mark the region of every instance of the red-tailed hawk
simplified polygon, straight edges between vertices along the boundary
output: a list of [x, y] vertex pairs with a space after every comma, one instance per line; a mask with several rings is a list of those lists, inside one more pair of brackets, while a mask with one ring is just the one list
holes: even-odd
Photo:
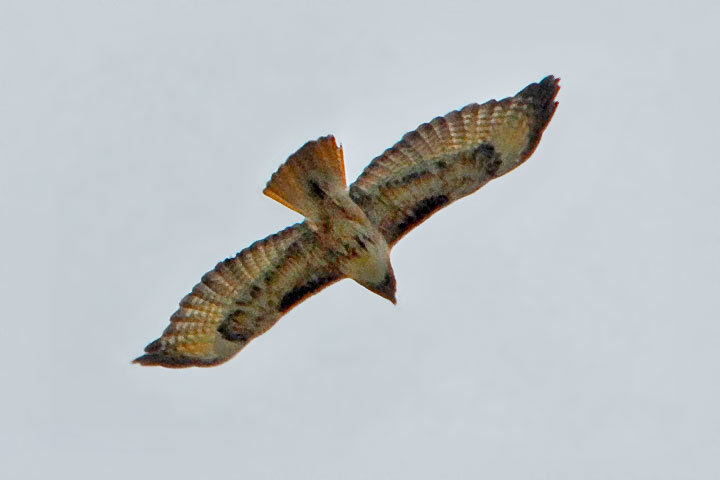
[[399, 239], [438, 210], [475, 191], [491, 180], [507, 173], [525, 161], [534, 151], [557, 106], [558, 79], [548, 76], [538, 83], [531, 84], [512, 97], [479, 105], [473, 104], [421, 125], [372, 161], [355, 182], [347, 189], [342, 150], [331, 135], [308, 142], [289, 158], [271, 178], [263, 193], [305, 216], [306, 220], [256, 242], [233, 257], [220, 262], [181, 301], [161, 337], [148, 345], [143, 355], [133, 363], [170, 367], [213, 366], [229, 360], [253, 339], [265, 332], [290, 310], [309, 296], [344, 278], [351, 278], [371, 291], [395, 303], [396, 284], [389, 256], [390, 250]]

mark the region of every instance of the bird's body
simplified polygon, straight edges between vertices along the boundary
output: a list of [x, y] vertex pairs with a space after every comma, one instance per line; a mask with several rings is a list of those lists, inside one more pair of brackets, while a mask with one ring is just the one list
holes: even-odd
[[316, 235], [317, 243], [324, 249], [329, 263], [337, 264], [338, 272], [395, 303], [395, 281], [389, 258], [389, 246], [381, 233], [370, 221], [362, 209], [351, 199], [346, 185], [342, 150], [336, 144], [332, 135], [307, 143], [287, 160], [273, 176], [264, 191], [265, 194], [305, 216], [307, 225]]
[[390, 249], [385, 239], [380, 232], [369, 220], [365, 214], [350, 198], [347, 189], [330, 198], [326, 216], [321, 223], [308, 222], [308, 226], [317, 233], [319, 243], [324, 246], [332, 257], [336, 258], [340, 272], [372, 291], [395, 303], [395, 280], [389, 257]]
[[308, 142], [287, 160], [272, 177], [263, 193], [305, 216], [306, 220], [257, 242], [231, 258], [219, 263], [182, 301], [161, 338], [151, 343], [136, 363], [169, 367], [210, 366], [225, 362], [252, 340], [272, 327], [280, 317], [308, 296], [343, 278], [351, 278], [371, 291], [395, 303], [396, 283], [389, 256], [390, 249], [405, 234], [438, 210], [518, 166], [532, 154], [556, 108], [557, 80], [551, 76], [525, 88], [514, 97], [481, 105], [472, 104], [422, 125], [374, 160], [347, 190], [342, 151], [331, 136]]

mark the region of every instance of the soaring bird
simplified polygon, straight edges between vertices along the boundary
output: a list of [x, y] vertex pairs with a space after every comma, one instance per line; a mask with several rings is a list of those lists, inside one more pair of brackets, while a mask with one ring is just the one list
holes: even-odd
[[391, 248], [407, 233], [443, 207], [474, 192], [491, 180], [503, 175], [527, 160], [536, 148], [557, 107], [558, 78], [550, 76], [527, 86], [514, 96], [499, 101], [491, 100], [481, 105], [474, 103], [435, 119], [404, 135], [399, 142], [374, 159], [348, 189], [346, 185], [343, 152], [331, 135], [306, 143], [273, 174], [263, 193], [304, 216], [306, 220], [256, 242], [235, 255], [217, 264], [182, 300], [161, 337], [148, 345], [134, 363], [167, 367], [212, 366], [228, 361], [252, 340], [265, 332], [290, 310], [305, 299], [341, 279], [350, 278], [369, 290], [396, 304], [396, 283], [389, 255]]

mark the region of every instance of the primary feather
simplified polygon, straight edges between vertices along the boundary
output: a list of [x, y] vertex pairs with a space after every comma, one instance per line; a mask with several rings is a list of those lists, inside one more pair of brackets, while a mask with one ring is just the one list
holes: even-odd
[[389, 248], [407, 233], [437, 211], [523, 163], [534, 151], [557, 106], [558, 79], [549, 76], [538, 83], [531, 84], [513, 97], [480, 105], [472, 104], [420, 126], [372, 161], [355, 182], [346, 190], [341, 150], [330, 136], [307, 143], [280, 168], [266, 188], [266, 194], [305, 215], [307, 220], [261, 240], [217, 265], [181, 302], [161, 337], [145, 347], [146, 354], [136, 359], [134, 363], [170, 367], [211, 366], [227, 361], [253, 339], [268, 330], [288, 311], [309, 296], [343, 278], [350, 277], [374, 292], [394, 302], [395, 282], [388, 256]]

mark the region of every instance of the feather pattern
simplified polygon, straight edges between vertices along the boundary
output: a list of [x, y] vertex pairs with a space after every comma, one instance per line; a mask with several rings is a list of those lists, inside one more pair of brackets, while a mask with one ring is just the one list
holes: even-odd
[[557, 79], [550, 76], [525, 88], [514, 97], [470, 105], [421, 125], [372, 161], [355, 182], [346, 191], [342, 151], [330, 135], [306, 144], [285, 163], [272, 178], [265, 192], [285, 205], [304, 213], [309, 221], [294, 225], [253, 244], [236, 255], [217, 264], [183, 299], [160, 338], [149, 344], [135, 363], [170, 367], [211, 366], [227, 361], [252, 340], [269, 329], [287, 312], [305, 299], [348, 275], [375, 293], [395, 302], [395, 281], [389, 261], [389, 248], [407, 233], [441, 208], [477, 190], [489, 181], [510, 171], [526, 160], [536, 147], [557, 106], [554, 100], [559, 88]]
[[394, 244], [405, 234], [441, 208], [477, 190], [489, 181], [510, 171], [526, 160], [535, 148], [557, 105], [554, 99], [559, 87], [556, 79], [551, 76], [536, 84], [531, 84], [515, 96], [498, 101], [492, 100], [482, 105], [472, 104], [421, 125], [415, 130], [406, 134], [398, 143], [373, 160], [360, 176], [350, 187], [350, 196], [364, 211], [372, 223], [378, 227], [390, 245]]
[[171, 316], [169, 325], [160, 338], [145, 347], [146, 354], [133, 361], [143, 365], [161, 365], [166, 367], [211, 366], [224, 362], [236, 354], [248, 343], [274, 325], [280, 317], [307, 297], [342, 278], [341, 274], [331, 266], [323, 251], [319, 248], [314, 234], [305, 223], [297, 224], [257, 242], [232, 257], [217, 264], [180, 302], [180, 308]]

